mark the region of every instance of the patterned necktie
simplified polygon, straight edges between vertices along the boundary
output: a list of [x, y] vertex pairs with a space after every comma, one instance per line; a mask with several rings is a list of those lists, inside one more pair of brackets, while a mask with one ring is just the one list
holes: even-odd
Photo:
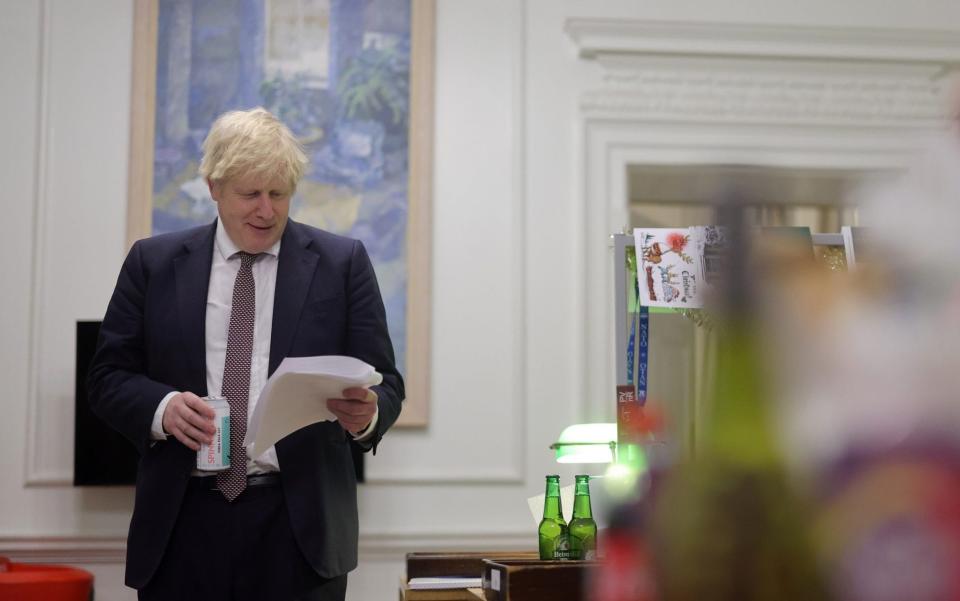
[[252, 267], [259, 255], [237, 252], [241, 259], [241, 266], [235, 280], [233, 291], [222, 386], [222, 394], [228, 401], [230, 408], [230, 468], [217, 474], [217, 487], [229, 501], [233, 501], [246, 487], [247, 453], [242, 443], [246, 433], [255, 314], [255, 286]]

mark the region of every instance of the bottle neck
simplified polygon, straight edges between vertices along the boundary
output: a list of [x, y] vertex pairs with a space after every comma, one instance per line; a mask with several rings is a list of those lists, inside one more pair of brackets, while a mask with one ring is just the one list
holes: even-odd
[[573, 512], [573, 518], [592, 518], [592, 511], [589, 493], [585, 494], [578, 494], [575, 496]]
[[559, 489], [559, 482], [548, 478], [546, 488], [546, 492], [544, 506], [544, 518], [562, 519], [562, 510]]
[[562, 511], [560, 498], [558, 497], [547, 497], [545, 501], [543, 518], [558, 519], [562, 519]]
[[573, 513], [573, 518], [592, 518], [592, 512], [590, 500], [589, 483], [588, 478], [582, 477], [578, 477], [576, 481], [575, 490], [575, 495]]

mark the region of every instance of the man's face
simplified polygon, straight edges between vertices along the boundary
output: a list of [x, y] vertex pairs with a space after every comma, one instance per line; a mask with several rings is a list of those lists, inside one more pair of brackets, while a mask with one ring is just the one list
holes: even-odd
[[208, 182], [211, 195], [218, 205], [219, 217], [230, 239], [243, 251], [254, 254], [264, 252], [280, 239], [287, 221], [291, 196], [293, 191], [289, 183], [282, 178], [269, 179], [252, 175], [241, 175], [219, 182]]

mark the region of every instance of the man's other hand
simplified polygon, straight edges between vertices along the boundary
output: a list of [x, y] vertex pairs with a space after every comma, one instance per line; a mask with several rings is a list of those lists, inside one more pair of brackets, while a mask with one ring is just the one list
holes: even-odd
[[170, 399], [163, 413], [162, 422], [163, 428], [166, 433], [173, 436], [190, 449], [198, 451], [201, 443], [211, 443], [216, 430], [214, 423], [215, 412], [207, 403], [191, 392], [184, 392], [176, 395]]
[[343, 428], [355, 435], [363, 431], [370, 423], [377, 409], [378, 396], [374, 391], [364, 388], [349, 388], [342, 391], [343, 398], [334, 398], [328, 399], [327, 404], [329, 410], [334, 413]]

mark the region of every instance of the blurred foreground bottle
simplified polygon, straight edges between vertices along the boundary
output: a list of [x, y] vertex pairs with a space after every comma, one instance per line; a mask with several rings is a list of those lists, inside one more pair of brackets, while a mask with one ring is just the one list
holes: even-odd
[[695, 457], [672, 468], [655, 494], [651, 549], [656, 567], [656, 590], [660, 601], [702, 601], [819, 600], [827, 597], [815, 560], [807, 514], [790, 482], [776, 438], [773, 421], [773, 397], [765, 367], [753, 284], [763, 278], [763, 266], [751, 260], [742, 221], [743, 208], [727, 207], [721, 223], [727, 227], [728, 253], [726, 263], [730, 267], [723, 281], [723, 305], [717, 319], [717, 357], [715, 382]]
[[598, 541], [600, 564], [591, 573], [588, 598], [592, 601], [657, 601], [652, 559], [648, 543], [648, 530], [652, 512], [650, 508], [651, 498], [645, 491], [656, 487], [655, 482], [664, 468], [666, 455], [661, 452], [649, 452], [662, 442], [663, 420], [659, 410], [648, 403], [642, 410], [633, 414], [630, 419], [620, 424], [626, 434], [618, 444], [618, 462], [609, 468], [603, 483], [608, 496], [621, 501], [608, 514], [608, 524]]
[[559, 475], [547, 475], [546, 480], [546, 487], [543, 517], [540, 523], [538, 532], [539, 536], [539, 552], [541, 560], [571, 559], [567, 524], [563, 517], [560, 494]]
[[589, 475], [576, 475], [575, 480], [575, 495], [573, 513], [569, 525], [569, 534], [571, 558], [578, 560], [592, 560], [596, 558], [597, 525], [593, 518], [590, 498]]

